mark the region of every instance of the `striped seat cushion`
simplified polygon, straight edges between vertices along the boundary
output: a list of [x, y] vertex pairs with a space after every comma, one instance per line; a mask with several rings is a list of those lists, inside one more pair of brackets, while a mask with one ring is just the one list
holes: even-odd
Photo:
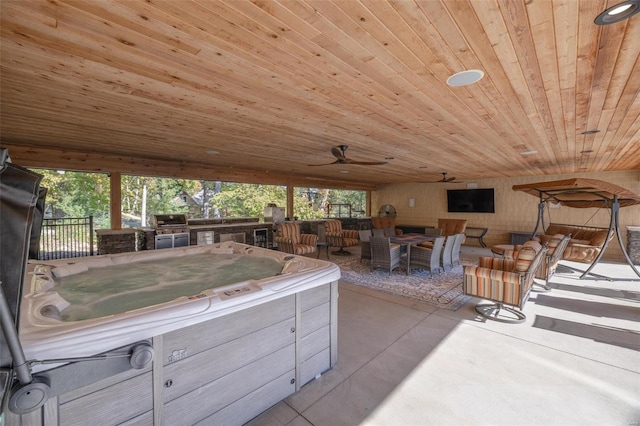
[[555, 234], [548, 240], [547, 245], [548, 249], [547, 256], [551, 256], [554, 252], [556, 248], [560, 243], [564, 237], [564, 235], [562, 234]]
[[343, 238], [343, 246], [345, 247], [356, 246], [360, 244], [360, 240], [359, 239], [351, 238]]
[[328, 220], [323, 223], [325, 223], [326, 233], [329, 234], [341, 234], [342, 232], [342, 226], [340, 221], [338, 220]]
[[359, 232], [356, 230], [342, 230], [342, 233], [343, 237], [351, 239], [354, 239], [359, 241], [360, 235], [359, 237]]
[[522, 302], [524, 289], [522, 285], [520, 274], [511, 272], [494, 269], [490, 269], [466, 265], [464, 269], [463, 289], [465, 294], [473, 295], [481, 298], [498, 301], [513, 306], [521, 306]]
[[294, 250], [296, 255], [311, 254], [315, 252], [317, 246], [313, 245], [298, 244], [294, 246]]
[[529, 240], [523, 244], [518, 252], [514, 267], [513, 272], [523, 273], [527, 272], [532, 262], [538, 253], [542, 248], [541, 244], [538, 242], [533, 240]]
[[315, 247], [317, 245], [318, 237], [317, 235], [313, 234], [300, 234], [300, 239], [299, 244], [313, 246]]
[[515, 260], [511, 259], [504, 258], [484, 257], [480, 257], [479, 262], [479, 267], [499, 270], [504, 271], [513, 271], [515, 263]]
[[299, 243], [299, 239], [300, 237], [298, 225], [295, 223], [285, 223], [287, 222], [278, 224], [278, 236], [286, 239], [290, 239], [293, 244]]

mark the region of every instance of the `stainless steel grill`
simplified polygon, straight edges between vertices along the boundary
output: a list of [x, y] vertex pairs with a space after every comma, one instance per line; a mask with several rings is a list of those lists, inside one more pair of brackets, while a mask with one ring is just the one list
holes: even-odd
[[152, 215], [152, 223], [154, 226], [156, 232], [155, 241], [155, 248], [159, 249], [188, 246], [190, 241], [189, 234], [189, 230], [187, 220], [187, 216], [184, 214], [160, 214], [158, 215]]

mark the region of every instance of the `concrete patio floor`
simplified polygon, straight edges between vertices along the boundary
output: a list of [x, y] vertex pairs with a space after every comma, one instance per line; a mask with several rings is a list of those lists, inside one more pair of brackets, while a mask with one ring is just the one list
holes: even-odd
[[[473, 308], [480, 299], [474, 299], [455, 312], [341, 282], [339, 289], [338, 361], [335, 367], [290, 397], [251, 421], [249, 426], [435, 425], [640, 425], [640, 282], [579, 280], [580, 274], [564, 268], [551, 280], [553, 289], [550, 293], [533, 293], [524, 308], [527, 319], [523, 324], [507, 324], [481, 319]], [[601, 263], [596, 272], [616, 277], [635, 277], [629, 265]], [[486, 249], [463, 245], [463, 258], [492, 254]]]

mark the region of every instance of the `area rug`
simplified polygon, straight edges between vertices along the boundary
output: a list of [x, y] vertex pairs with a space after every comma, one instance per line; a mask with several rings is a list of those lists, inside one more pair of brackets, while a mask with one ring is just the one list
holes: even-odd
[[462, 265], [456, 266], [450, 271], [430, 276], [429, 272], [417, 269], [412, 270], [411, 276], [406, 275], [406, 265], [403, 260], [402, 264], [389, 275], [388, 271], [379, 270], [371, 271], [367, 260], [360, 263], [360, 258], [348, 258], [344, 259], [331, 259], [341, 268], [342, 280], [352, 284], [395, 295], [418, 300], [442, 308], [454, 311], [458, 309], [472, 298], [464, 295], [462, 290], [463, 274], [463, 264], [471, 265], [476, 263], [467, 259], [461, 259]]

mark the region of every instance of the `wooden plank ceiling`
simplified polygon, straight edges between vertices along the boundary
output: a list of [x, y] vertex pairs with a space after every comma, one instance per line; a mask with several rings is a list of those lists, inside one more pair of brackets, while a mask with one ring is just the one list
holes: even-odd
[[[258, 177], [268, 173], [310, 184], [325, 179], [364, 185], [438, 180], [445, 171], [459, 179], [640, 169], [640, 15], [603, 28], [592, 23], [597, 14], [618, 2], [597, 0], [482, 0], [211, 1], [163, 0], [133, 1], [2, 0], [1, 9], [1, 142], [30, 164], [80, 156], [93, 168], [103, 159], [122, 159], [130, 164], [178, 164], [184, 169], [234, 171]], [[332, 163], [331, 147], [348, 144], [347, 158], [360, 161], [389, 161], [380, 166], [344, 165], [311, 167], [307, 164]], [[450, 75], [468, 69], [481, 69], [486, 75], [478, 84], [452, 88], [445, 83]], [[588, 130], [600, 130], [589, 136], [581, 133]]]

